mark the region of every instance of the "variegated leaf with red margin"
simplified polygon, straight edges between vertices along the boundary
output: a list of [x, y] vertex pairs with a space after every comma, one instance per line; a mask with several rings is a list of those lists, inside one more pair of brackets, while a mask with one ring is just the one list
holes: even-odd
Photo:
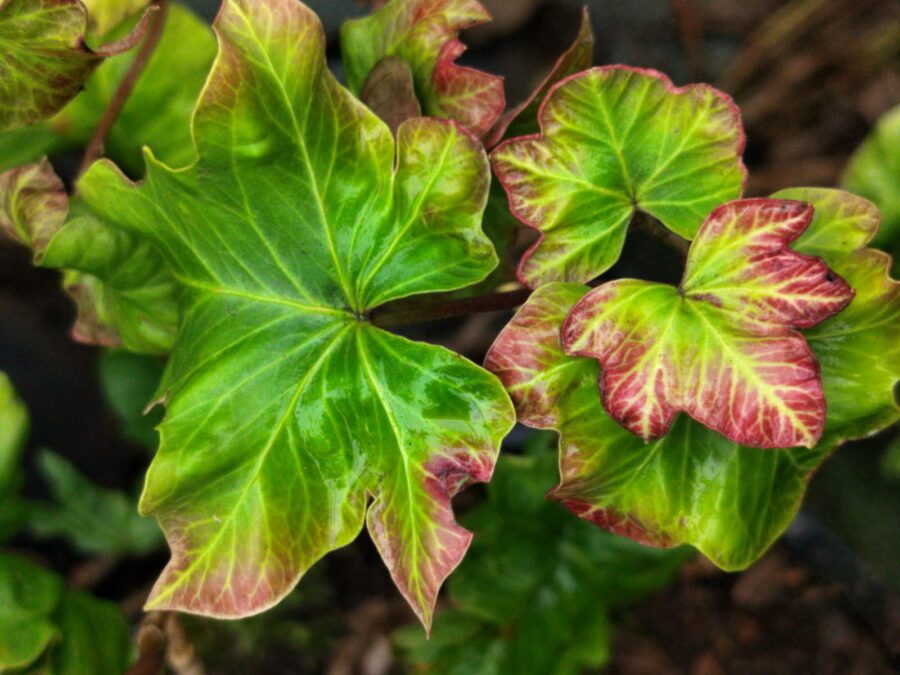
[[86, 11], [80, 0], [6, 0], [0, 3], [0, 131], [35, 123], [57, 112], [78, 93], [103, 58], [124, 52], [133, 47], [146, 31], [150, 11], [131, 34], [118, 42], [93, 51], [84, 42], [87, 23]]
[[599, 383], [607, 412], [627, 429], [647, 440], [665, 435], [681, 410], [735, 442], [758, 447], [814, 446], [825, 424], [825, 403], [816, 360], [797, 328], [808, 328], [839, 312], [852, 300], [853, 292], [821, 259], [799, 254], [788, 247], [807, 228], [814, 211], [808, 204], [784, 200], [754, 199], [731, 202], [714, 210], [699, 231], [691, 247], [681, 287], [625, 279], [611, 282], [594, 289], [573, 308], [562, 330], [562, 344], [568, 354], [598, 358], [604, 370]]
[[368, 322], [371, 311], [383, 303], [417, 294], [449, 291], [480, 281], [498, 264], [480, 224], [488, 190], [489, 164], [478, 140], [454, 122], [417, 117], [400, 125], [395, 134], [330, 74], [325, 59], [325, 35], [317, 17], [298, 0], [226, 0], [215, 24], [220, 52], [192, 120], [198, 160], [186, 169], [174, 170], [147, 153], [147, 178], [140, 184], [131, 183], [108, 161], [97, 162], [78, 185], [85, 199], [102, 218], [155, 243], [170, 265], [181, 289], [179, 334], [160, 388], [167, 412], [160, 429], [161, 445], [147, 477], [140, 509], [159, 518], [173, 556], [152, 592], [147, 605], [229, 618], [257, 613], [280, 601], [321, 556], [354, 540], [365, 523], [397, 586], [428, 627], [440, 585], [465, 554], [472, 535], [455, 522], [450, 499], [469, 482], [489, 479], [501, 441], [515, 420], [509, 399], [496, 377], [450, 351], [389, 334]]
[[865, 247], [877, 229], [877, 212], [864, 200], [835, 190], [805, 189], [778, 193], [777, 197], [809, 200], [816, 208], [812, 224], [793, 246], [807, 255], [820, 255], [855, 287], [856, 294], [849, 307], [805, 333], [819, 363], [828, 403], [828, 415], [822, 440], [813, 448], [761, 449], [738, 445], [682, 414], [665, 437], [646, 443], [617, 424], [603, 410], [597, 386], [600, 369], [597, 360], [564, 354], [559, 335], [570, 309], [591, 290], [580, 284], [551, 284], [538, 289], [494, 342], [485, 365], [502, 379], [513, 399], [521, 423], [559, 432], [561, 483], [550, 495], [578, 515], [607, 529], [652, 545], [693, 544], [724, 569], [742, 569], [756, 560], [787, 526], [798, 509], [810, 475], [842, 441], [868, 435], [900, 419], [893, 392], [900, 376], [900, 285], [886, 276], [890, 257]]
[[745, 138], [738, 111], [728, 96], [709, 86], [700, 84], [676, 88], [667, 77], [655, 71], [618, 66], [595, 68], [563, 80], [551, 89], [539, 112], [541, 134], [508, 140], [492, 153], [493, 166], [508, 195], [512, 212], [526, 225], [539, 231], [539, 240], [523, 257], [519, 266], [519, 280], [533, 288], [551, 281], [587, 282], [610, 268], [620, 256], [633, 213], [644, 211], [684, 238], [692, 239], [708, 213], [718, 204], [741, 195], [746, 174], [741, 158]]
[[349, 21], [342, 26], [341, 37], [343, 61], [350, 90], [360, 95], [369, 75], [385, 57], [399, 57], [406, 61], [412, 70], [416, 93], [426, 115], [456, 120], [480, 138], [490, 130], [504, 111], [505, 101], [502, 78], [454, 63], [466, 49], [458, 39], [460, 31], [490, 21], [490, 16], [478, 0], [390, 0], [367, 17]]

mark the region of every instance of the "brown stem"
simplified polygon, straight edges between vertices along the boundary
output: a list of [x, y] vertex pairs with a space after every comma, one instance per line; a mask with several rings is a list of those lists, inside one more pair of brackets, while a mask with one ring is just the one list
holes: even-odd
[[680, 236], [667, 228], [651, 217], [639, 211], [634, 214], [631, 225], [646, 232], [661, 242], [681, 255], [682, 259], [686, 259], [690, 248], [690, 243]]
[[467, 298], [463, 298], [430, 305], [406, 307], [391, 309], [390, 305], [373, 310], [368, 319], [375, 325], [384, 328], [395, 327], [443, 319], [467, 316], [474, 314], [507, 310], [512, 309], [524, 303], [533, 292], [529, 289], [520, 289], [513, 291], [489, 294]]
[[167, 13], [167, 7], [166, 0], [154, 0], [159, 8], [150, 19], [151, 23], [143, 43], [135, 58], [115, 92], [100, 121], [97, 128], [86, 149], [79, 171], [79, 176], [83, 175], [94, 161], [103, 154], [105, 141], [126, 103], [135, 85], [150, 59], [161, 36]]
[[127, 671], [125, 675], [160, 675], [165, 664], [166, 636], [163, 630], [164, 615], [154, 612], [145, 616], [140, 625], [137, 638], [139, 657], [136, 663]]

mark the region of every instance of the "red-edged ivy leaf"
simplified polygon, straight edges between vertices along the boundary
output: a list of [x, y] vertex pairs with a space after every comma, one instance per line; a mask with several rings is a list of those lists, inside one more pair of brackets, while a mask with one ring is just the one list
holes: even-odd
[[890, 277], [891, 259], [886, 253], [865, 247], [876, 238], [879, 226], [879, 211], [868, 201], [844, 191], [819, 188], [796, 188], [775, 193], [774, 198], [800, 200], [812, 204], [815, 210], [813, 223], [794, 245], [798, 251], [821, 257], [855, 289], [855, 296], [850, 305], [837, 316], [804, 333], [820, 364], [827, 406], [827, 421], [822, 444], [833, 444], [844, 440], [865, 437], [900, 419], [900, 410], [895, 399], [894, 388], [900, 377], [900, 283]]
[[583, 9], [579, 30], [572, 44], [567, 51], [560, 56], [547, 76], [529, 97], [503, 115], [485, 139], [486, 147], [491, 148], [505, 138], [536, 134], [540, 132], [538, 120], [540, 106], [551, 88], [560, 81], [592, 66], [595, 46], [595, 39], [592, 27], [589, 9], [586, 4]]
[[900, 104], [882, 116], [874, 129], [853, 155], [844, 175], [843, 184], [845, 188], [870, 200], [879, 208], [882, 218], [881, 226], [871, 245], [889, 252], [894, 258], [894, 265], [900, 264]]
[[84, 40], [87, 23], [85, 8], [79, 0], [5, 0], [0, 6], [0, 131], [34, 123], [55, 113], [77, 94], [93, 71], [105, 57], [120, 53], [133, 47], [145, 32], [147, 23], [143, 20], [134, 32], [119, 42], [94, 51], [86, 46]]
[[716, 209], [701, 228], [690, 249], [685, 274], [680, 288], [628, 279], [607, 283], [592, 291], [574, 307], [562, 331], [563, 348], [570, 354], [598, 358], [604, 370], [600, 382], [606, 411], [629, 430], [647, 440], [665, 435], [679, 411], [684, 411], [708, 427], [741, 444], [767, 448], [816, 445], [825, 424], [825, 402], [815, 357], [797, 328], [809, 328], [846, 307], [854, 292], [819, 259], [799, 254], [787, 246], [805, 230], [813, 215], [812, 207], [796, 201], [756, 199], [731, 202]]
[[167, 408], [158, 452], [148, 476], [140, 508], [159, 517], [174, 555], [152, 593], [148, 605], [225, 617], [257, 613], [281, 599], [318, 558], [355, 538], [367, 517], [369, 530], [398, 587], [428, 626], [439, 586], [462, 557], [472, 536], [455, 523], [449, 499], [469, 481], [489, 478], [501, 439], [513, 424], [513, 410], [495, 377], [451, 352], [388, 334], [364, 320], [374, 306], [413, 294], [452, 290], [481, 280], [497, 265], [493, 249], [479, 227], [489, 179], [487, 159], [476, 139], [451, 122], [419, 118], [400, 125], [395, 142], [387, 126], [335, 81], [325, 65], [323, 28], [313, 13], [296, 0], [227, 0], [215, 24], [221, 50], [193, 120], [198, 163], [176, 172], [148, 155], [148, 178], [140, 185], [131, 184], [108, 162], [98, 162], [79, 184], [85, 199], [105, 218], [158, 243], [183, 288], [180, 333], [161, 386]]
[[121, 344], [133, 351], [141, 353], [167, 353], [173, 344], [178, 318], [175, 281], [165, 260], [148, 241], [111, 226], [94, 215], [80, 202], [74, 203], [71, 211], [64, 187], [47, 161], [15, 169], [0, 175], [0, 229], [33, 250], [36, 265], [64, 270], [63, 284], [77, 303], [79, 314], [72, 335], [79, 341], [110, 346]]
[[682, 415], [665, 437], [647, 444], [605, 415], [596, 385], [600, 372], [598, 361], [564, 354], [559, 335], [567, 314], [591, 289], [577, 284], [550, 284], [536, 291], [490, 349], [486, 364], [507, 386], [523, 424], [559, 431], [561, 483], [551, 495], [581, 517], [620, 534], [654, 545], [693, 544], [724, 569], [742, 569], [758, 558], [790, 522], [799, 507], [809, 477], [840, 441], [873, 433], [900, 418], [892, 392], [899, 378], [897, 352], [900, 341], [900, 295], [897, 284], [886, 277], [888, 256], [864, 247], [878, 221], [869, 204], [848, 194], [824, 190], [804, 190], [777, 195], [808, 199], [816, 206], [816, 216], [795, 247], [807, 254], [819, 254], [854, 285], [857, 292], [849, 307], [806, 333], [819, 362], [828, 402], [828, 418], [821, 442], [813, 448], [761, 449], [738, 445]]
[[362, 101], [381, 119], [386, 122], [394, 134], [403, 122], [422, 115], [421, 107], [415, 92], [415, 85], [412, 71], [408, 63], [400, 57], [388, 56], [381, 60], [371, 72], [364, 83], [360, 96]]
[[456, 120], [478, 137], [488, 133], [505, 109], [505, 99], [502, 78], [470, 68], [456, 65], [455, 61], [466, 49], [458, 39], [460, 31], [490, 21], [490, 16], [478, 0], [391, 0], [367, 17], [346, 22], [341, 31], [343, 62], [351, 90], [359, 94], [366, 80], [382, 59], [391, 56], [400, 57], [408, 63], [413, 73], [416, 93], [426, 115]]
[[717, 205], [741, 195], [746, 172], [741, 159], [745, 138], [737, 109], [726, 95], [705, 84], [676, 88], [663, 74], [647, 70], [615, 66], [592, 69], [564, 80], [551, 89], [539, 112], [541, 135], [507, 140], [492, 154], [494, 169], [508, 194], [511, 210], [524, 224], [539, 231], [539, 241], [523, 256], [518, 270], [521, 281], [533, 288], [551, 281], [589, 281], [613, 266], [621, 253], [630, 220], [636, 210], [646, 212], [683, 237], [692, 239], [708, 213]]
[[570, 516], [562, 507], [543, 499], [554, 480], [555, 459], [541, 439], [539, 453], [532, 449], [526, 457], [507, 455], [502, 457], [490, 486], [488, 500], [466, 515], [465, 523], [477, 533], [472, 550], [448, 584], [451, 607], [436, 616], [434, 636], [427, 641], [420, 631], [405, 628], [395, 637], [413, 664], [427, 667], [427, 672], [460, 675], [491, 673], [498, 675], [529, 673], [575, 674], [602, 667], [611, 655], [609, 610], [631, 604], [668, 583], [691, 550], [656, 551], [604, 532]]

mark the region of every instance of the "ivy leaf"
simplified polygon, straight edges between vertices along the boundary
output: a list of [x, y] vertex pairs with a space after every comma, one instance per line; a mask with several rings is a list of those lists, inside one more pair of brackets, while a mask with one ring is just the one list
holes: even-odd
[[0, 6], [0, 131], [37, 122], [55, 113], [76, 95], [103, 58], [127, 51], [140, 40], [146, 29], [147, 21], [142, 21], [132, 33], [121, 41], [93, 51], [84, 42], [87, 19], [85, 9], [79, 0], [5, 0]]
[[29, 423], [28, 412], [5, 373], [0, 372], [0, 543], [12, 535], [22, 524], [26, 517], [24, 506], [18, 498], [18, 494], [23, 478], [20, 462], [27, 438]]
[[175, 282], [165, 261], [148, 241], [111, 226], [97, 217], [80, 202], [75, 202], [70, 215], [68, 198], [63, 185], [45, 159], [37, 164], [14, 169], [0, 175], [0, 230], [33, 250], [36, 265], [64, 270], [64, 285], [78, 304], [79, 316], [72, 333], [76, 340], [110, 346], [122, 344], [132, 351], [143, 353], [166, 353], [173, 344], [178, 315], [175, 297]]
[[[215, 40], [209, 26], [187, 9], [177, 4], [170, 4], [167, 10], [160, 38], [138, 81], [111, 129], [104, 144], [105, 155], [117, 162], [132, 175], [139, 176], [144, 172], [142, 149], [145, 145], [151, 147], [158, 158], [174, 166], [184, 166], [192, 162], [194, 151], [190, 135], [190, 117], [216, 52]], [[0, 133], [0, 171], [36, 162], [45, 155], [74, 150], [86, 145], [95, 132], [99, 122], [136, 56], [132, 51], [105, 60], [94, 72], [79, 95], [51, 119], [31, 126]], [[125, 29], [121, 26], [113, 35], [117, 36]]]
[[436, 615], [435, 636], [428, 641], [419, 632], [407, 629], [399, 632], [395, 638], [414, 664], [428, 667], [429, 672], [448, 674], [582, 673], [587, 668], [602, 668], [610, 654], [609, 610], [631, 603], [667, 584], [690, 552], [685, 549], [660, 552], [603, 532], [570, 516], [558, 505], [543, 499], [553, 480], [555, 459], [551, 453], [531, 453], [528, 457], [503, 456], [490, 486], [489, 499], [467, 515], [466, 524], [476, 532], [475, 545], [449, 583], [452, 608]]
[[647, 440], [665, 435], [680, 410], [735, 442], [758, 447], [815, 446], [825, 425], [825, 402], [816, 359], [797, 328], [809, 328], [843, 309], [853, 297], [853, 290], [818, 258], [801, 255], [787, 246], [807, 228], [814, 210], [801, 202], [757, 199], [732, 202], [715, 209], [701, 228], [690, 249], [681, 287], [625, 279], [606, 283], [590, 292], [574, 306], [562, 330], [562, 345], [568, 354], [598, 358], [603, 368], [600, 384], [606, 411], [625, 428]]
[[124, 493], [99, 487], [83, 476], [65, 458], [45, 450], [39, 458], [39, 469], [50, 486], [56, 503], [37, 502], [32, 505], [31, 531], [41, 538], [63, 537], [86, 554], [140, 555], [155, 551], [163, 541], [157, 524], [152, 520], [143, 518], [136, 512], [132, 499]]
[[646, 444], [604, 414], [597, 389], [599, 366], [596, 360], [565, 355], [560, 344], [560, 331], [569, 310], [591, 290], [581, 284], [550, 284], [536, 291], [494, 343], [486, 359], [487, 368], [498, 374], [514, 400], [522, 424], [559, 431], [561, 484], [550, 495], [576, 514], [604, 528], [651, 545], [693, 544], [724, 570], [742, 569], [756, 560], [785, 529], [798, 509], [809, 477], [841, 441], [870, 434], [900, 419], [900, 413], [893, 399], [893, 389], [900, 377], [896, 367], [900, 308], [898, 285], [886, 277], [888, 256], [863, 247], [874, 232], [871, 206], [847, 193], [834, 193], [839, 199], [825, 199], [832, 191], [805, 190], [803, 196], [815, 203], [816, 215], [796, 247], [808, 254], [817, 253], [855, 285], [856, 295], [847, 309], [808, 332], [809, 342], [821, 364], [823, 384], [829, 404], [827, 425], [821, 442], [812, 449], [798, 448], [761, 450], [736, 444], [682, 415], [664, 438]]
[[812, 204], [816, 210], [812, 224], [795, 244], [797, 251], [821, 257], [855, 289], [855, 298], [848, 307], [835, 317], [804, 333], [820, 364], [828, 414], [822, 445], [832, 445], [845, 440], [866, 437], [900, 419], [900, 409], [895, 401], [894, 388], [900, 377], [900, 284], [890, 277], [891, 259], [884, 252], [865, 247], [877, 239], [879, 212], [870, 202], [846, 192], [821, 188], [795, 188], [775, 193], [774, 198], [800, 200]]
[[16, 556], [0, 555], [0, 670], [4, 671], [24, 668], [35, 662], [60, 634], [53, 620], [53, 614], [59, 604], [63, 591], [62, 579]]
[[124, 616], [114, 604], [99, 600], [83, 592], [66, 590], [60, 577], [16, 556], [0, 555], [0, 670], [33, 673], [52, 673], [56, 675], [119, 675], [127, 668], [130, 655], [130, 631]]
[[882, 222], [879, 232], [872, 242], [873, 246], [883, 249], [893, 256], [895, 264], [900, 260], [900, 104], [883, 115], [874, 129], [853, 155], [843, 177], [843, 187], [872, 201], [881, 210]]
[[367, 17], [347, 21], [341, 29], [341, 45], [349, 88], [359, 95], [368, 76], [385, 57], [396, 56], [406, 61], [412, 70], [416, 93], [426, 115], [455, 120], [479, 137], [487, 133], [497, 121], [506, 106], [502, 78], [454, 64], [466, 49], [457, 37], [461, 31], [489, 21], [490, 16], [478, 0], [392, 0]]
[[541, 233], [538, 242], [521, 258], [518, 278], [532, 288], [551, 281], [589, 281], [611, 267], [621, 254], [630, 220], [637, 209], [650, 215], [681, 236], [691, 240], [712, 208], [741, 194], [746, 174], [742, 161], [744, 134], [738, 111], [728, 96], [705, 84], [677, 88], [660, 72], [617, 66], [590, 69], [555, 85], [540, 108], [540, 136], [512, 139], [500, 145], [492, 155], [494, 170], [507, 192], [511, 209], [521, 222]]
[[503, 114], [485, 140], [486, 147], [491, 148], [505, 138], [530, 135], [540, 133], [539, 113], [542, 102], [554, 85], [563, 80], [592, 66], [595, 47], [595, 39], [591, 22], [589, 7], [585, 5], [582, 11], [581, 21], [577, 35], [568, 50], [560, 56], [547, 76], [529, 97], [521, 103]]
[[105, 36], [128, 19], [138, 14], [146, 8], [151, 0], [82, 0], [88, 14], [88, 31], [91, 36]]
[[420, 118], [402, 124], [395, 142], [388, 128], [333, 79], [325, 64], [323, 30], [315, 14], [296, 0], [226, 0], [215, 24], [221, 50], [193, 120], [199, 160], [190, 168], [175, 172], [147, 154], [148, 174], [141, 186], [130, 183], [108, 162], [98, 162], [79, 184], [84, 197], [102, 217], [155, 242], [167, 257], [183, 290], [180, 333], [161, 386], [167, 406], [159, 450], [148, 476], [140, 508], [158, 516], [174, 553], [147, 605], [231, 618], [259, 612], [279, 601], [318, 558], [356, 538], [364, 519], [401, 592], [428, 626], [439, 585], [461, 559], [472, 536], [454, 522], [449, 499], [469, 481], [489, 479], [500, 441], [514, 422], [510, 402], [496, 378], [447, 350], [398, 338], [371, 325], [366, 319], [372, 309], [395, 298], [459, 288], [485, 278], [498, 261], [479, 225], [487, 191], [489, 166], [478, 141], [452, 123]]

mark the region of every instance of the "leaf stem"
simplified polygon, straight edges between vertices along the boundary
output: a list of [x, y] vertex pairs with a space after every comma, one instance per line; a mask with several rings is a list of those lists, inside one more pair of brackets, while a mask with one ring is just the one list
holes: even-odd
[[636, 211], [632, 220], [632, 225], [636, 228], [640, 229], [647, 233], [671, 249], [675, 251], [685, 260], [687, 257], [690, 247], [690, 242], [662, 225], [656, 220], [640, 211]]
[[159, 8], [150, 19], [150, 25], [147, 30], [147, 34], [135, 58], [115, 92], [101, 119], [95, 132], [86, 148], [79, 170], [79, 176], [83, 175], [95, 160], [101, 157], [107, 137], [125, 105], [133, 89], [154, 52], [162, 33], [168, 8], [165, 0], [155, 0], [153, 4]]
[[390, 304], [372, 311], [368, 317], [373, 325], [384, 328], [397, 327], [443, 319], [463, 317], [474, 314], [501, 311], [512, 309], [524, 303], [532, 293], [531, 289], [524, 288], [518, 290], [488, 294], [466, 298], [462, 298], [434, 304], [417, 306], [409, 306], [392, 309]]

